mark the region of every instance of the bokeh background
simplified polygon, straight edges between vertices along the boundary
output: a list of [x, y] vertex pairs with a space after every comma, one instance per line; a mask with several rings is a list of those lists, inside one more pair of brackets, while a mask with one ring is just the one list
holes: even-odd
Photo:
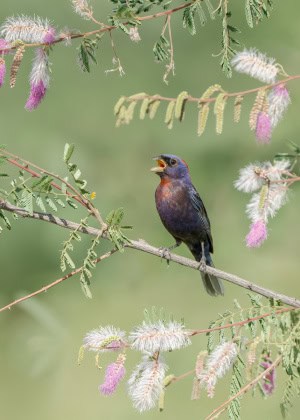
[[[108, 36], [102, 40], [98, 53], [99, 65], [89, 74], [81, 73], [76, 63], [76, 41], [69, 48], [58, 44], [51, 55], [53, 66], [51, 87], [43, 104], [32, 114], [25, 111], [32, 51], [28, 51], [20, 71], [15, 89], [11, 90], [7, 84], [1, 90], [1, 141], [11, 151], [50, 170], [64, 173], [62, 158], [64, 143], [71, 142], [77, 146], [75, 158], [89, 183], [90, 189], [97, 192], [96, 203], [103, 214], [121, 206], [126, 210], [126, 224], [134, 225], [131, 238], [143, 238], [156, 246], [169, 245], [172, 240], [162, 227], [155, 208], [154, 191], [159, 179], [149, 171], [153, 156], [163, 152], [178, 154], [189, 163], [193, 179], [208, 209], [214, 236], [216, 266], [288, 295], [299, 296], [299, 187], [295, 185], [289, 202], [271, 222], [269, 239], [259, 250], [250, 250], [245, 247], [244, 238], [248, 228], [245, 206], [249, 198], [232, 188], [239, 169], [250, 161], [271, 159], [277, 151], [288, 151], [287, 140], [298, 141], [300, 84], [295, 81], [290, 84], [293, 102], [284, 120], [274, 132], [271, 145], [263, 147], [257, 145], [248, 127], [248, 114], [253, 98], [246, 99], [240, 124], [232, 124], [232, 105], [227, 108], [223, 135], [216, 136], [212, 119], [201, 139], [196, 136], [196, 109], [189, 105], [184, 122], [169, 130], [164, 126], [162, 107], [153, 121], [135, 119], [129, 126], [116, 129], [112, 108], [118, 97], [143, 91], [176, 96], [182, 89], [199, 96], [210, 84], [219, 83], [227, 90], [233, 91], [258, 86], [246, 76], [236, 75], [231, 79], [225, 78], [218, 65], [218, 59], [211, 56], [220, 50], [220, 20], [210, 22], [193, 37], [181, 27], [181, 16], [173, 16], [176, 69], [176, 78], [170, 77], [169, 87], [161, 81], [165, 66], [154, 63], [152, 49], [163, 24], [163, 20], [149, 21], [139, 30], [143, 41], [135, 45], [122, 33], [114, 33], [114, 38], [126, 75], [120, 79], [117, 73], [104, 74], [112, 65], [112, 56]], [[217, 315], [232, 307], [234, 297], [246, 305], [246, 291], [226, 283], [225, 298], [213, 299], [204, 294], [199, 274], [174, 264], [169, 267], [159, 259], [127, 249], [125, 254], [118, 254], [98, 266], [92, 281], [93, 300], [87, 300], [83, 295], [77, 278], [73, 278], [37, 298], [0, 315], [0, 396], [1, 418], [7, 420], [20, 419], [136, 419], [142, 417], [130, 406], [124, 381], [114, 398], [100, 397], [97, 388], [103, 378], [103, 372], [95, 369], [93, 355], [87, 355], [81, 367], [76, 364], [78, 350], [85, 332], [100, 325], [112, 324], [128, 331], [142, 320], [144, 307], [163, 307], [177, 319], [184, 318], [188, 328], [205, 328]], [[14, 223], [12, 232], [3, 232], [1, 239], [1, 279], [0, 300], [1, 306], [60, 277], [59, 250], [68, 233], [54, 226], [28, 220]], [[283, 2], [276, 1], [271, 18], [252, 30], [245, 25], [243, 4], [233, 5], [234, 16], [233, 20], [242, 31], [238, 36], [244, 46], [254, 46], [276, 58], [291, 75], [299, 73], [299, 6], [295, 5], [293, 14]], [[228, 382], [225, 378], [218, 386], [215, 399], [210, 400], [203, 394], [199, 401], [190, 401], [192, 378], [187, 378], [168, 389], [165, 410], [161, 415], [155, 410], [142, 415], [146, 419], [203, 418], [229, 395]], [[14, 14], [38, 15], [49, 18], [60, 28], [94, 29], [92, 24], [82, 20], [73, 13], [68, 0], [39, 1], [35, 0], [1, 0], [0, 21]], [[242, 418], [280, 418], [279, 405], [282, 388], [279, 384], [275, 395], [264, 402], [258, 395], [254, 402], [249, 394], [243, 399]], [[169, 372], [178, 375], [192, 368], [197, 354], [206, 344], [205, 337], [197, 337], [190, 348], [168, 355]], [[93, 3], [99, 20], [104, 20], [111, 6], [110, 1], [99, 1]], [[86, 238], [77, 248], [75, 255], [80, 263], [90, 239]], [[74, 220], [80, 220], [80, 213], [70, 209], [60, 214]], [[128, 370], [138, 361], [138, 354], [129, 354]], [[291, 418], [297, 418], [300, 404], [296, 403]], [[177, 252], [189, 256], [183, 245]], [[108, 244], [102, 243], [100, 251], [108, 249]], [[110, 359], [103, 357], [103, 365]]]

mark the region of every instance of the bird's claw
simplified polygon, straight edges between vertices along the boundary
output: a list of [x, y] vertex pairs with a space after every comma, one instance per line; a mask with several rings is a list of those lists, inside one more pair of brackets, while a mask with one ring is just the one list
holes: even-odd
[[161, 254], [161, 259], [166, 259], [168, 265], [170, 264], [171, 256], [169, 248], [164, 247], [160, 247], [159, 250]]
[[202, 256], [200, 261], [198, 269], [203, 272], [207, 271], [206, 270], [206, 265], [207, 267], [206, 260], [205, 256]]

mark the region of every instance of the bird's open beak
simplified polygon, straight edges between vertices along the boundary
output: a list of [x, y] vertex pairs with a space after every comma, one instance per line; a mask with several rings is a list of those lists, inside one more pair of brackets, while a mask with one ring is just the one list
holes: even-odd
[[149, 170], [151, 171], [157, 173], [163, 172], [167, 165], [165, 161], [163, 159], [159, 158], [158, 159], [157, 157], [153, 159], [156, 160], [157, 164], [157, 166], [155, 167], [153, 167]]

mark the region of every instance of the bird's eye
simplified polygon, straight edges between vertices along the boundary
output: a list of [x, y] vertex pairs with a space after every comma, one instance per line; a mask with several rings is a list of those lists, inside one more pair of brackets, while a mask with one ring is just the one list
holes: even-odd
[[175, 166], [177, 163], [176, 159], [171, 159], [170, 161], [170, 165], [173, 166]]

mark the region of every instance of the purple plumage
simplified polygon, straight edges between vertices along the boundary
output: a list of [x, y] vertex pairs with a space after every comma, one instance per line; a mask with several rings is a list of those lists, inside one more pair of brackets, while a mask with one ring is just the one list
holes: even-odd
[[[156, 206], [163, 225], [174, 238], [176, 242], [176, 246], [180, 245], [182, 242], [186, 244], [197, 261], [205, 261], [208, 266], [214, 266], [210, 254], [213, 253], [213, 243], [210, 228], [210, 224], [205, 207], [198, 193], [192, 183], [187, 164], [181, 159], [173, 155], [161, 155], [156, 158], [158, 166], [151, 170], [155, 172], [160, 176], [161, 181], [155, 192], [155, 196]], [[210, 274], [201, 272], [202, 277], [206, 291], [212, 296], [223, 295], [224, 293], [223, 286], [220, 280], [216, 277]], [[204, 249], [204, 257], [202, 254], [202, 249]]]

